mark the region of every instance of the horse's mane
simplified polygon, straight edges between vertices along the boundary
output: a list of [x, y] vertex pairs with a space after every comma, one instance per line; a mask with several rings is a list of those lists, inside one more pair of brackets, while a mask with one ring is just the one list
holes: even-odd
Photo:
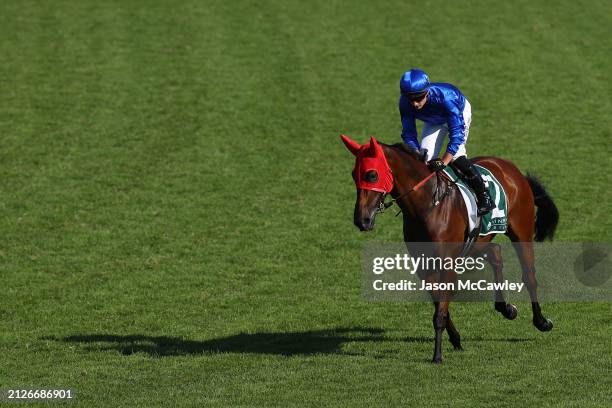
[[414, 159], [418, 161], [422, 161], [420, 155], [406, 144], [399, 142], [401, 143], [396, 143], [392, 145], [385, 145], [387, 146], [410, 156]]

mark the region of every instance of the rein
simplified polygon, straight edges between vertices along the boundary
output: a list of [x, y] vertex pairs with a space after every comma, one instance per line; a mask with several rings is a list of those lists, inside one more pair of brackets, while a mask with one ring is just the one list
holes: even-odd
[[[410, 193], [418, 190], [435, 175], [437, 175], [439, 180], [440, 176], [438, 172], [432, 172], [427, 176], [420, 181], [409, 190], [403, 193], [390, 201], [385, 203], [386, 192], [378, 207], [377, 213], [384, 213], [385, 210], [396, 204], [398, 200], [404, 197]], [[453, 184], [455, 184], [454, 182], [449, 184], [447, 188], [442, 195], [437, 198], [436, 197], [438, 194], [438, 189], [436, 186], [436, 190], [434, 193], [432, 206], [426, 211], [427, 215], [432, 210], [439, 205], [442, 200], [449, 194]], [[401, 210], [396, 214], [396, 216], [400, 214]]]

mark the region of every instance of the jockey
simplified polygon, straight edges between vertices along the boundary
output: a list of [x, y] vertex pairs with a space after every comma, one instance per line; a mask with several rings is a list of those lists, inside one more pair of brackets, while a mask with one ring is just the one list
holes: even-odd
[[[404, 73], [400, 81], [400, 91], [399, 108], [403, 130], [401, 136], [404, 142], [411, 148], [426, 157], [427, 163], [431, 171], [439, 171], [452, 162], [453, 166], [460, 170], [460, 175], [465, 181], [476, 193], [478, 204], [478, 216], [485, 214], [495, 207], [480, 175], [466, 155], [466, 145], [471, 121], [471, 106], [460, 90], [448, 83], [430, 83], [426, 73], [418, 69], [412, 69]], [[418, 143], [415, 118], [424, 122], [421, 137], [421, 144]], [[443, 158], [438, 158], [444, 140], [447, 133], [450, 137]]]

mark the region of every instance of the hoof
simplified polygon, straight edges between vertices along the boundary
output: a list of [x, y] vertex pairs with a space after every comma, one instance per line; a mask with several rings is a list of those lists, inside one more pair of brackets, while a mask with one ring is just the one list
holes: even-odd
[[513, 305], [508, 303], [500, 302], [496, 302], [495, 307], [496, 310], [502, 314], [505, 318], [509, 320], [513, 320], [517, 317], [518, 313], [517, 307]]
[[543, 332], [546, 332], [552, 330], [553, 326], [552, 320], [548, 319], [542, 319], [544, 320], [535, 321], [534, 319], [534, 324], [537, 329]]
[[441, 364], [442, 362], [442, 358], [440, 357], [435, 357], [432, 359], [432, 363], [437, 364]]
[[451, 338], [449, 335], [449, 340], [451, 344], [455, 350], [463, 350], [463, 349], [461, 345], [460, 337], [459, 336], [453, 337]]
[[517, 317], [518, 313], [518, 311], [515, 305], [511, 304], [507, 304], [506, 307], [506, 311], [503, 316], [509, 320], [513, 320]]

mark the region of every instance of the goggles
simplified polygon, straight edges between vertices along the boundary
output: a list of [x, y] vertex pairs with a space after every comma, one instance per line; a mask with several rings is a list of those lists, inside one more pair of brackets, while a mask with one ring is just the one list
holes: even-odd
[[425, 97], [429, 91], [425, 90], [424, 91], [416, 92], [402, 92], [402, 95], [406, 97], [411, 101], [419, 101]]

